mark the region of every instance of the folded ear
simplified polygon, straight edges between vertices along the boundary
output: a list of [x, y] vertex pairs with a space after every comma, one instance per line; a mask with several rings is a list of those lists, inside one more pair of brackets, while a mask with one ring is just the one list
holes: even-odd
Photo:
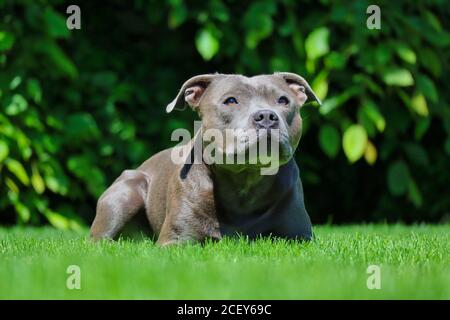
[[322, 104], [320, 100], [313, 91], [307, 81], [302, 77], [298, 75], [293, 73], [283, 72], [275, 73], [275, 75], [283, 78], [297, 97], [298, 97], [301, 103], [305, 102], [306, 97], [306, 103], [310, 102], [315, 101], [320, 105]]
[[206, 74], [192, 77], [184, 83], [179, 92], [175, 98], [171, 103], [167, 105], [166, 110], [167, 113], [170, 113], [173, 109], [182, 110], [185, 108], [185, 102], [194, 109], [199, 106], [200, 101], [206, 90], [213, 80], [219, 76], [219, 74]]

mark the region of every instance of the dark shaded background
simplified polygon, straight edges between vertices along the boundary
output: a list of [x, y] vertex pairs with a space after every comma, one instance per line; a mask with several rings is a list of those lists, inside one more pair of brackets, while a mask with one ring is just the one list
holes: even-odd
[[96, 198], [124, 169], [135, 167], [156, 152], [171, 145], [170, 134], [176, 128], [192, 128], [196, 115], [189, 111], [166, 114], [165, 107], [173, 98], [184, 81], [193, 75], [212, 72], [254, 74], [288, 71], [298, 73], [308, 79], [325, 104], [321, 108], [310, 106], [303, 108], [304, 132], [296, 157], [302, 172], [307, 207], [314, 223], [343, 223], [369, 221], [437, 222], [447, 219], [450, 211], [450, 87], [449, 83], [450, 7], [447, 1], [380, 1], [382, 30], [369, 30], [366, 26], [368, 1], [237, 1], [229, 0], [199, 1], [89, 1], [77, 2], [81, 9], [81, 30], [68, 30], [66, 26], [66, 8], [74, 2], [56, 1], [16, 1], [2, 0], [0, 8], [0, 224], [35, 224], [50, 223], [58, 228], [77, 229], [82, 224], [89, 224], [95, 213]]

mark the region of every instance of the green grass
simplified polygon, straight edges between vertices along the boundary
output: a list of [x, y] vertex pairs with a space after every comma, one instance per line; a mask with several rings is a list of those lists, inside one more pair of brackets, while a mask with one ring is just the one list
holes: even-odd
[[[248, 243], [242, 239], [226, 239], [221, 242], [159, 248], [150, 241], [122, 240], [115, 242], [92, 243], [86, 239], [86, 234], [63, 232], [48, 228], [26, 228], [0, 229], [0, 299], [178, 299], [336, 299], [450, 299], [450, 225], [435, 226], [427, 225], [414, 226], [392, 225], [362, 225], [358, 226], [319, 226], [315, 228], [316, 241], [301, 244], [287, 241], [264, 239]], [[381, 265], [381, 290], [369, 290], [366, 285], [367, 276], [366, 269], [371, 264]], [[78, 265], [81, 269], [81, 290], [70, 290], [66, 289], [67, 269], [68, 265]]]

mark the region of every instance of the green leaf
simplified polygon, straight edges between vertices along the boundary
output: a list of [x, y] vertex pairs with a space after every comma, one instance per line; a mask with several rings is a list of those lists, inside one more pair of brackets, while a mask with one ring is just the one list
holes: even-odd
[[9, 154], [9, 147], [7, 143], [5, 141], [1, 140], [0, 141], [0, 164], [6, 159]]
[[246, 12], [243, 21], [246, 32], [245, 39], [246, 46], [251, 49], [256, 48], [261, 41], [271, 35], [273, 31], [273, 25], [272, 16], [276, 10], [275, 2], [270, 1], [253, 2]]
[[47, 219], [50, 223], [53, 226], [58, 229], [65, 230], [69, 229], [70, 225], [70, 220], [60, 214], [49, 209], [47, 209], [44, 214]]
[[[290, 66], [289, 61], [281, 57], [272, 57], [270, 61], [270, 65], [271, 69], [269, 69], [273, 72], [276, 72], [282, 70], [289, 70], [290, 68]], [[316, 91], [315, 91], [317, 95], [318, 95]]]
[[425, 99], [423, 95], [421, 94], [416, 93], [411, 100], [411, 106], [416, 113], [420, 115], [425, 117], [429, 115], [429, 112], [427, 104]]
[[391, 193], [395, 196], [404, 195], [408, 190], [410, 182], [410, 173], [408, 167], [404, 161], [399, 160], [390, 165], [388, 169], [387, 175], [387, 179], [388, 187]]
[[29, 211], [28, 207], [21, 203], [17, 201], [14, 205], [16, 212], [17, 212], [20, 219], [20, 221], [25, 223], [29, 221], [31, 216], [30, 209]]
[[351, 163], [355, 162], [362, 157], [366, 149], [368, 140], [367, 133], [363, 126], [355, 124], [348, 127], [345, 131], [343, 137], [343, 143], [342, 141], [344, 152]]
[[262, 27], [260, 28], [252, 28], [248, 31], [245, 40], [246, 38], [246, 44], [248, 48], [252, 49], [256, 48], [259, 43], [262, 40], [268, 37], [272, 32], [273, 28], [273, 24], [272, 19], [269, 15], [263, 15], [258, 18], [258, 24]]
[[51, 176], [45, 176], [44, 178], [47, 186], [52, 192], [61, 194], [65, 195], [67, 193], [67, 189], [65, 187], [57, 177]]
[[295, 17], [293, 13], [292, 12], [288, 12], [286, 19], [284, 19], [284, 21], [278, 25], [278, 34], [283, 37], [286, 37], [292, 34], [295, 28]]
[[204, 29], [197, 35], [196, 40], [196, 46], [199, 53], [200, 53], [204, 60], [210, 60], [215, 56], [219, 49], [220, 45], [218, 39], [215, 37], [211, 31], [207, 29]]
[[87, 190], [88, 190], [90, 194], [97, 198], [101, 196], [101, 195], [105, 190], [106, 186], [105, 181], [105, 177], [103, 173], [99, 168], [95, 167], [93, 167], [89, 173], [90, 175], [90, 179], [87, 183]]
[[377, 130], [373, 122], [369, 117], [365, 111], [365, 109], [362, 105], [361, 107], [359, 107], [356, 115], [357, 119], [357, 122], [362, 125], [365, 129], [368, 135], [368, 137], [374, 137], [376, 134], [376, 130]]
[[42, 194], [45, 190], [45, 184], [43, 178], [42, 178], [36, 165], [37, 164], [33, 164], [32, 166], [32, 170], [31, 183], [33, 187], [38, 194]]
[[369, 141], [368, 141], [366, 149], [364, 153], [364, 155], [365, 159], [368, 164], [372, 165], [376, 162], [377, 156], [378, 155], [376, 147]]
[[404, 44], [400, 44], [396, 49], [397, 49], [397, 53], [401, 59], [411, 64], [415, 64], [416, 62], [416, 55], [414, 51], [409, 48], [405, 45]]
[[423, 203], [423, 199], [420, 190], [417, 185], [412, 178], [409, 180], [408, 189], [408, 198], [412, 201], [415, 206], [416, 207], [420, 207]]
[[365, 86], [371, 91], [376, 94], [380, 96], [384, 96], [384, 91], [380, 86], [379, 84], [372, 80], [372, 78], [366, 75], [358, 73], [359, 74], [355, 74], [352, 78], [354, 83], [359, 83]]
[[100, 135], [100, 131], [95, 120], [92, 115], [86, 112], [81, 113], [75, 113], [71, 115], [67, 119], [65, 129], [65, 133], [69, 139], [74, 139], [75, 142], [88, 141], [98, 138]]
[[6, 51], [12, 48], [12, 47], [14, 43], [15, 39], [14, 35], [8, 32], [4, 31], [0, 31], [0, 52], [2, 51]]
[[298, 57], [303, 58], [305, 55], [305, 51], [303, 37], [302, 33], [297, 29], [294, 29], [292, 39], [293, 45], [296, 53]]
[[335, 69], [340, 70], [344, 68], [347, 62], [347, 58], [343, 53], [337, 52], [332, 52], [326, 56], [325, 61], [325, 66], [329, 69]]
[[30, 146], [30, 140], [21, 130], [17, 130], [15, 133], [15, 137], [17, 144], [18, 147], [23, 159], [28, 160], [32, 153], [32, 150]]
[[42, 98], [42, 92], [40, 84], [38, 80], [34, 79], [29, 79], [27, 83], [27, 91], [29, 95], [33, 100], [36, 103], [40, 103]]
[[6, 165], [9, 171], [15, 175], [25, 186], [28, 186], [30, 182], [27, 174], [25, 169], [22, 164], [18, 161], [10, 158], [6, 160]]
[[174, 29], [178, 27], [184, 23], [188, 16], [188, 11], [185, 5], [181, 2], [180, 3], [176, 3], [172, 8], [169, 14], [168, 22], [169, 28]]
[[14, 181], [9, 178], [6, 178], [5, 181], [6, 186], [8, 187], [10, 191], [13, 191], [7, 194], [9, 195], [7, 196], [12, 197], [17, 197], [20, 191], [18, 186], [14, 183]]
[[334, 158], [337, 154], [339, 150], [340, 144], [340, 138], [338, 130], [334, 127], [330, 125], [325, 125], [321, 127], [319, 134], [319, 143], [322, 149], [329, 157]]
[[420, 118], [417, 123], [414, 130], [415, 138], [416, 140], [420, 140], [425, 134], [428, 130], [431, 123], [430, 118], [428, 117], [424, 118]]
[[16, 212], [18, 213], [21, 221], [25, 223], [29, 222], [31, 215], [30, 210], [24, 205], [20, 203], [19, 203], [15, 205]]
[[229, 16], [229, 11], [227, 7], [222, 1], [218, 0], [219, 1], [210, 1], [209, 4], [210, 8], [209, 9], [213, 16], [217, 19], [222, 22], [226, 22], [229, 21], [230, 15]]
[[41, 164], [40, 169], [44, 176], [44, 180], [47, 188], [53, 192], [62, 195], [67, 195], [69, 188], [70, 183], [69, 180], [60, 166], [58, 162], [54, 161], [49, 162]]
[[23, 96], [19, 94], [15, 94], [12, 98], [10, 103], [7, 106], [5, 112], [8, 115], [13, 116], [18, 114], [26, 110], [28, 106], [28, 103]]
[[55, 38], [68, 38], [69, 34], [69, 30], [66, 24], [66, 19], [60, 14], [48, 6], [45, 10], [43, 15], [49, 35]]
[[390, 69], [383, 74], [383, 79], [386, 84], [393, 86], [410, 86], [414, 84], [414, 80], [411, 74], [408, 70], [404, 69]]
[[308, 59], [314, 60], [325, 55], [329, 52], [329, 30], [325, 27], [321, 27], [316, 29], [310, 33], [307, 37], [305, 41], [305, 47]]
[[41, 51], [51, 59], [54, 64], [62, 73], [70, 78], [75, 79], [78, 75], [78, 71], [75, 65], [59, 46], [53, 42], [49, 41], [42, 42], [44, 43], [39, 43], [39, 47], [36, 49]]
[[322, 115], [325, 115], [338, 108], [343, 103], [342, 99], [339, 98], [342, 96], [334, 96], [327, 99], [323, 102], [322, 106], [320, 106], [319, 111]]
[[426, 98], [435, 103], [439, 102], [438, 101], [438, 92], [433, 81], [431, 79], [424, 75], [420, 75], [417, 79], [417, 84], [419, 89], [421, 93], [423, 93]]
[[374, 123], [378, 130], [378, 131], [383, 132], [386, 126], [386, 122], [383, 116], [374, 102], [370, 101], [366, 101], [363, 106], [363, 110], [371, 121]]
[[328, 75], [328, 72], [324, 71], [323, 71], [319, 73], [319, 74], [313, 81], [311, 84], [313, 90], [319, 98], [321, 101], [325, 100], [328, 90], [328, 83], [327, 79]]
[[348, 89], [340, 94], [339, 95], [328, 98], [324, 101], [322, 105], [319, 109], [319, 112], [323, 115], [325, 115], [336, 109], [342, 105], [349, 99], [360, 92], [358, 87], [353, 87], [349, 89]]
[[442, 65], [440, 60], [436, 52], [431, 49], [427, 47], [424, 47], [419, 53], [419, 58], [420, 56], [419, 63], [421, 64], [437, 78], [440, 77], [442, 71]]
[[20, 76], [16, 76], [16, 78], [15, 76], [11, 82], [10, 83], [10, 87], [9, 85], [10, 90], [15, 90], [22, 82], [22, 78]]
[[70, 171], [76, 176], [84, 181], [87, 186], [87, 190], [94, 196], [97, 197], [101, 195], [105, 188], [105, 178], [103, 172], [92, 163], [90, 158], [85, 155], [78, 156], [73, 156], [67, 161], [67, 165]]

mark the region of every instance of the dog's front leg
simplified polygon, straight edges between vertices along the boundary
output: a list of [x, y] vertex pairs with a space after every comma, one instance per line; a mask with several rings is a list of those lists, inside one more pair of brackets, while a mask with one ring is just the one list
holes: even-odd
[[184, 210], [182, 211], [173, 211], [169, 213], [162, 227], [157, 243], [163, 246], [174, 244], [180, 244], [188, 242], [201, 242], [209, 238], [217, 240], [221, 238], [218, 220], [209, 215], [205, 215], [202, 210]]
[[215, 239], [220, 239], [221, 235], [218, 221], [216, 216], [216, 212], [214, 198], [212, 191], [200, 190], [197, 189], [195, 193], [191, 193], [181, 192], [169, 201], [167, 209], [166, 217], [160, 232], [157, 243], [163, 245], [177, 244], [192, 241], [203, 241], [208, 238]]
[[145, 205], [145, 199], [148, 188], [149, 178], [146, 174], [137, 170], [126, 170], [121, 175], [103, 194], [99, 199], [97, 205], [96, 216], [90, 230], [91, 237], [96, 240], [103, 239], [113, 239], [128, 221], [140, 210], [144, 209]]

